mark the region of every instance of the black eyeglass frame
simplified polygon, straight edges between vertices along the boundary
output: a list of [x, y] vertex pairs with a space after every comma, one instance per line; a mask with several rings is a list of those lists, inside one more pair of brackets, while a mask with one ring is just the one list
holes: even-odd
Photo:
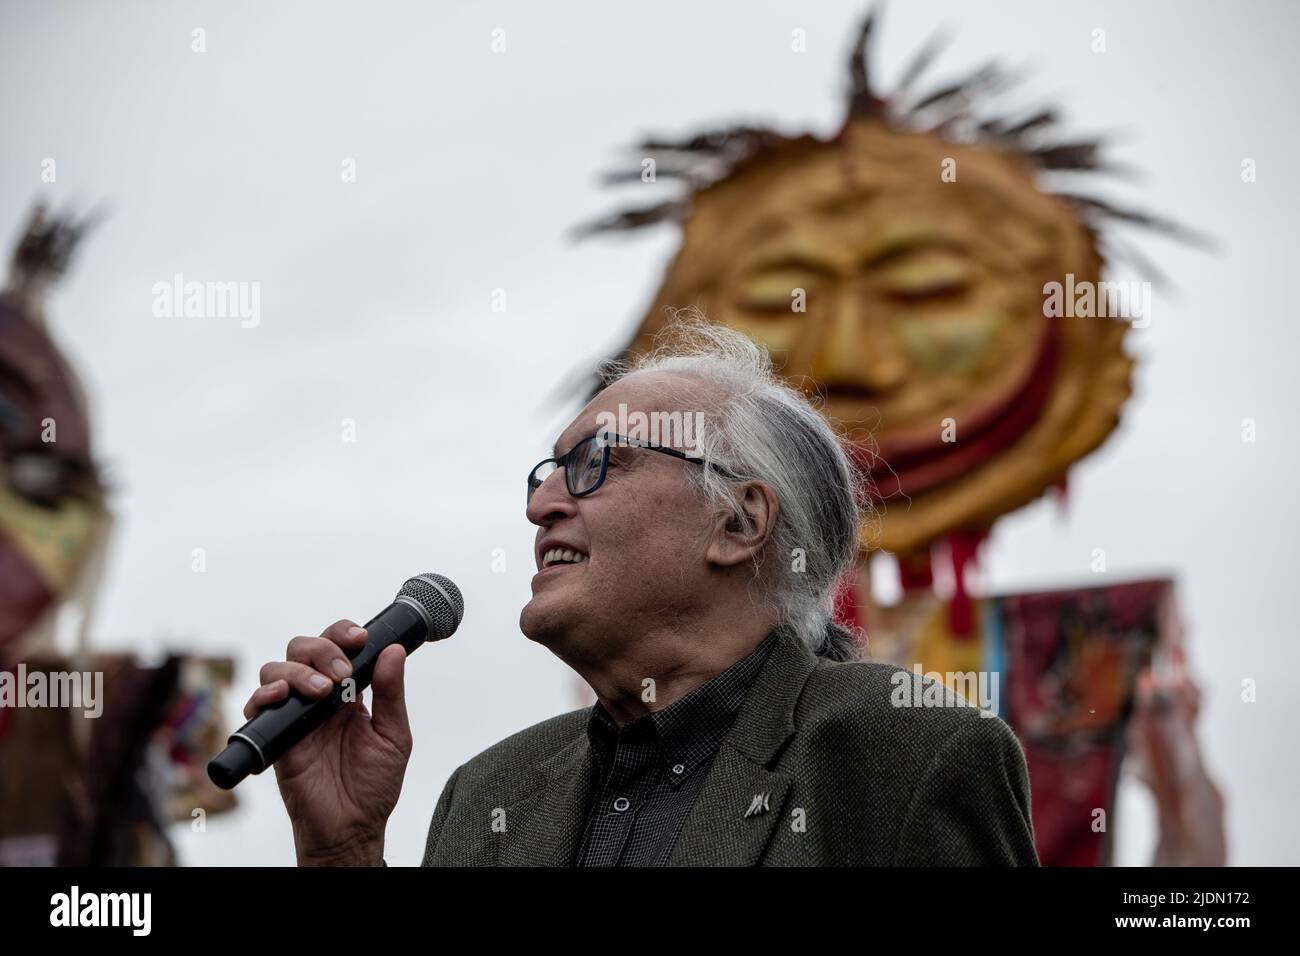
[[[584, 497], [591, 494], [601, 487], [606, 479], [610, 452], [614, 447], [636, 447], [659, 452], [684, 461], [705, 465], [733, 480], [741, 480], [738, 476], [717, 463], [693, 456], [674, 448], [618, 434], [601, 432], [580, 440], [562, 456], [546, 458], [536, 464], [530, 471], [527, 483], [527, 503], [531, 502], [532, 495], [546, 479], [536, 480], [535, 476], [539, 468], [552, 462], [564, 470], [566, 489], [572, 497]], [[591, 487], [582, 491], [574, 491], [574, 469], [569, 466], [581, 457], [578, 452], [590, 442], [604, 440], [599, 475]]]

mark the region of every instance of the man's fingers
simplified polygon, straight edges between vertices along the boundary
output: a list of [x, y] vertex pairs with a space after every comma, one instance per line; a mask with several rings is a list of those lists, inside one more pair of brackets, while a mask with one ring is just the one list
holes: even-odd
[[250, 717], [268, 705], [287, 696], [291, 687], [313, 698], [325, 697], [334, 685], [352, 676], [353, 668], [346, 651], [359, 650], [367, 641], [367, 632], [352, 621], [344, 619], [331, 624], [319, 637], [298, 636], [289, 642], [285, 661], [270, 662], [262, 667], [259, 676], [261, 686], [250, 698], [245, 707], [245, 716]]
[[308, 665], [335, 683], [352, 675], [352, 666], [342, 647], [328, 639], [299, 636], [293, 639], [287, 647], [286, 655], [287, 661]]
[[320, 637], [349, 650], [359, 649], [365, 644], [367, 633], [364, 628], [349, 619], [343, 619], [332, 624], [321, 633]]
[[280, 661], [265, 664], [258, 675], [263, 686], [283, 679], [292, 688], [312, 698], [326, 697], [336, 681], [326, 676], [308, 664], [291, 661]]
[[246, 719], [250, 719], [267, 706], [287, 696], [289, 692], [289, 685], [285, 680], [279, 679], [270, 683], [261, 685], [250, 697], [244, 708], [243, 713]]
[[371, 689], [372, 693], [372, 726], [376, 732], [404, 752], [410, 752], [411, 738], [404, 693], [404, 672], [406, 652], [402, 645], [394, 644], [383, 651], [376, 662]]

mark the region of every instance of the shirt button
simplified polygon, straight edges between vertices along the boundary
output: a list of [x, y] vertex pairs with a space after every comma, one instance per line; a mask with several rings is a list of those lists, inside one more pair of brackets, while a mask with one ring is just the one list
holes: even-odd
[[630, 801], [625, 797], [619, 797], [614, 800], [613, 805], [614, 811], [621, 813], [627, 810], [630, 806]]
[[683, 764], [677, 763], [672, 768], [672, 773], [675, 775], [680, 775], [684, 773], [685, 769]]

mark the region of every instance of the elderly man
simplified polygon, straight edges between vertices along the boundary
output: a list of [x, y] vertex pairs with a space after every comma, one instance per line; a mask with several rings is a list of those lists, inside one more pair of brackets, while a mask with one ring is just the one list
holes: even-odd
[[[857, 477], [836, 433], [810, 404], [775, 375], [765, 352], [737, 333], [698, 322], [677, 324], [673, 341], [629, 368], [619, 368], [558, 438], [553, 455], [529, 474], [527, 517], [537, 528], [532, 598], [521, 613], [521, 631], [556, 654], [591, 686], [599, 702], [519, 731], [460, 766], [448, 780], [433, 814], [423, 863], [430, 865], [901, 865], [1036, 864], [1026, 767], [1019, 743], [1005, 723], [948, 692], [914, 694], [907, 671], [857, 660], [856, 642], [829, 619], [834, 587], [855, 556], [861, 519]], [[349, 705], [275, 764], [301, 865], [381, 864], [386, 823], [399, 795], [411, 748], [403, 690], [404, 650], [394, 645], [380, 657], [373, 678], [373, 718], [359, 701]], [[267, 664], [244, 712], [249, 717], [290, 690], [321, 697], [351, 672], [345, 651], [365, 643], [365, 630], [341, 620], [316, 638], [295, 637], [284, 661]], [[686, 442], [613, 432], [611, 422], [702, 422]]]

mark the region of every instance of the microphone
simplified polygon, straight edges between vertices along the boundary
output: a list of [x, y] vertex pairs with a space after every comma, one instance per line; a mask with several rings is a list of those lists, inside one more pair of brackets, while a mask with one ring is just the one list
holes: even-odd
[[[407, 579], [392, 603], [364, 626], [368, 632], [366, 644], [356, 651], [346, 652], [353, 665], [351, 700], [356, 700], [372, 680], [375, 663], [383, 649], [400, 642], [409, 655], [424, 643], [445, 639], [455, 633], [463, 616], [463, 599], [457, 586], [443, 575], [429, 573]], [[208, 763], [209, 778], [220, 788], [230, 790], [248, 775], [262, 773], [286, 752], [332, 716], [342, 705], [346, 682], [335, 685], [327, 698], [309, 698], [292, 689], [288, 697], [267, 707], [230, 736], [226, 748]]]

